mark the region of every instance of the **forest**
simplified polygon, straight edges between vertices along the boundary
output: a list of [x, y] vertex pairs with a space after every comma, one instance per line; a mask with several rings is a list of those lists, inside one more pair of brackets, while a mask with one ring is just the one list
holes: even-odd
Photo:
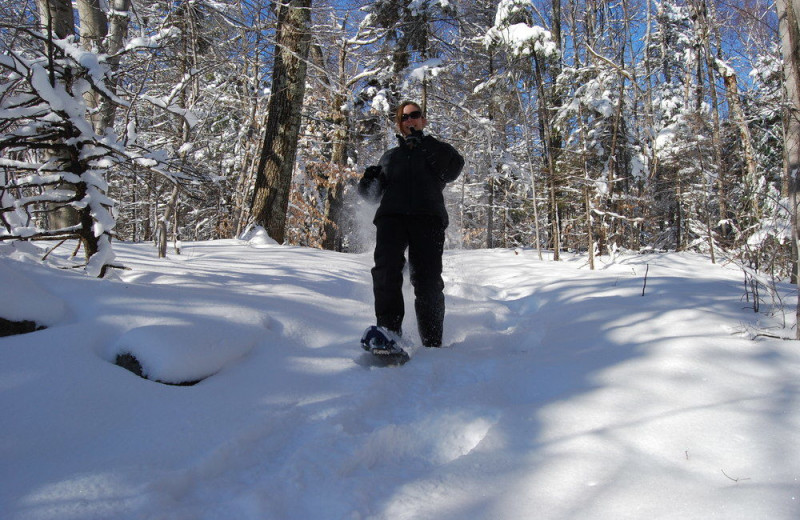
[[279, 243], [350, 252], [363, 251], [354, 182], [394, 143], [393, 110], [402, 100], [416, 100], [425, 108], [431, 132], [454, 145], [466, 159], [464, 172], [445, 192], [450, 216], [448, 248], [522, 247], [586, 253], [592, 267], [595, 256], [617, 251], [692, 250], [733, 259], [751, 271], [785, 278], [793, 273], [794, 188], [789, 174], [798, 137], [796, 85], [786, 80], [799, 31], [791, 2], [683, 0], [200, 0], [21, 0], [0, 5], [0, 240], [79, 240], [76, 258], [91, 276], [102, 276], [114, 264], [113, 241], [152, 242], [162, 256], [185, 241], [234, 238], [260, 225]]

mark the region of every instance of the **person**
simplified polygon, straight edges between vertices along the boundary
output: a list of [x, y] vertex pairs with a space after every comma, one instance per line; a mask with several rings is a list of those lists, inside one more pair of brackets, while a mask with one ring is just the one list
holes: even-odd
[[375, 313], [378, 325], [401, 337], [404, 314], [404, 303], [402, 291], [405, 254], [407, 249], [411, 284], [414, 288], [416, 316], [421, 343], [428, 348], [442, 346], [443, 323], [445, 311], [444, 284], [442, 277], [442, 258], [448, 218], [443, 193], [446, 184], [455, 180], [463, 169], [464, 159], [452, 146], [424, 133], [427, 121], [419, 104], [407, 101], [400, 104], [395, 114], [395, 122], [399, 133], [397, 146], [385, 152], [377, 165], [366, 168], [358, 186], [359, 193], [368, 200], [380, 201], [373, 221], [376, 227], [376, 243], [372, 273]]

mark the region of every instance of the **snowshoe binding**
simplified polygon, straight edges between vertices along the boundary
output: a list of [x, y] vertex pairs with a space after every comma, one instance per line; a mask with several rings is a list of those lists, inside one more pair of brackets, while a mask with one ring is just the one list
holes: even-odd
[[392, 364], [402, 364], [410, 359], [408, 354], [398, 343], [387, 329], [377, 326], [370, 326], [364, 332], [361, 339], [361, 345], [364, 350], [376, 356], [380, 356]]

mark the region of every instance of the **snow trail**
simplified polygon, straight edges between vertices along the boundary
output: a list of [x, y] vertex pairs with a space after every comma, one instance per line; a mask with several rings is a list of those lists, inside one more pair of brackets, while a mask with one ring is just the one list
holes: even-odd
[[[370, 254], [350, 255], [234, 240], [184, 244], [184, 255], [157, 261], [148, 245], [117, 244], [118, 260], [133, 268], [112, 281], [100, 281], [38, 265], [19, 251], [0, 250], [0, 283], [12, 288], [24, 318], [47, 318], [48, 330], [0, 339], [0, 415], [13, 419], [0, 422], [0, 509], [8, 519], [398, 519], [765, 518], [790, 520], [798, 516], [800, 452], [800, 354], [792, 341], [752, 341], [731, 332], [757, 320], [766, 325], [771, 318], [748, 311], [741, 300], [741, 273], [686, 254], [619, 256], [591, 272], [582, 257], [539, 261], [534, 250], [448, 251], [445, 256], [447, 311], [444, 349], [418, 349], [409, 364], [393, 368], [364, 367], [358, 337], [371, 320]], [[211, 376], [192, 387], [166, 386], [139, 378], [111, 363], [123, 347], [136, 350], [154, 372], [175, 379], [201, 373]], [[411, 292], [408, 287], [406, 332], [416, 342]], [[641, 296], [644, 273], [649, 263], [647, 292]]]

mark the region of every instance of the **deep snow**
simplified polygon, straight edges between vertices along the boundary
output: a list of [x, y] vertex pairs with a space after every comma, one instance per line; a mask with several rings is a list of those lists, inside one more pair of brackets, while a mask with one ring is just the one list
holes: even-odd
[[[800, 349], [796, 341], [748, 338], [747, 328], [782, 323], [783, 315], [755, 314], [745, 301], [741, 271], [697, 255], [676, 253], [604, 257], [595, 272], [579, 256], [556, 263], [529, 250], [446, 251], [447, 314], [444, 349], [414, 351], [412, 360], [402, 367], [375, 368], [357, 342], [371, 318], [370, 257], [228, 240], [183, 244], [183, 254], [159, 261], [150, 245], [115, 244], [118, 261], [131, 268], [106, 281], [40, 264], [31, 246], [0, 245], [0, 317], [43, 321], [47, 330], [0, 339], [0, 513], [3, 519], [248, 519], [713, 519], [796, 519], [800, 517]], [[169, 386], [140, 378], [113, 364], [116, 354], [134, 352], [151, 378], [172, 381], [208, 377], [195, 386]], [[411, 289], [407, 288], [406, 334], [415, 340]], [[66, 245], [49, 258], [52, 264], [66, 264]], [[794, 295], [785, 302], [792, 316]]]

